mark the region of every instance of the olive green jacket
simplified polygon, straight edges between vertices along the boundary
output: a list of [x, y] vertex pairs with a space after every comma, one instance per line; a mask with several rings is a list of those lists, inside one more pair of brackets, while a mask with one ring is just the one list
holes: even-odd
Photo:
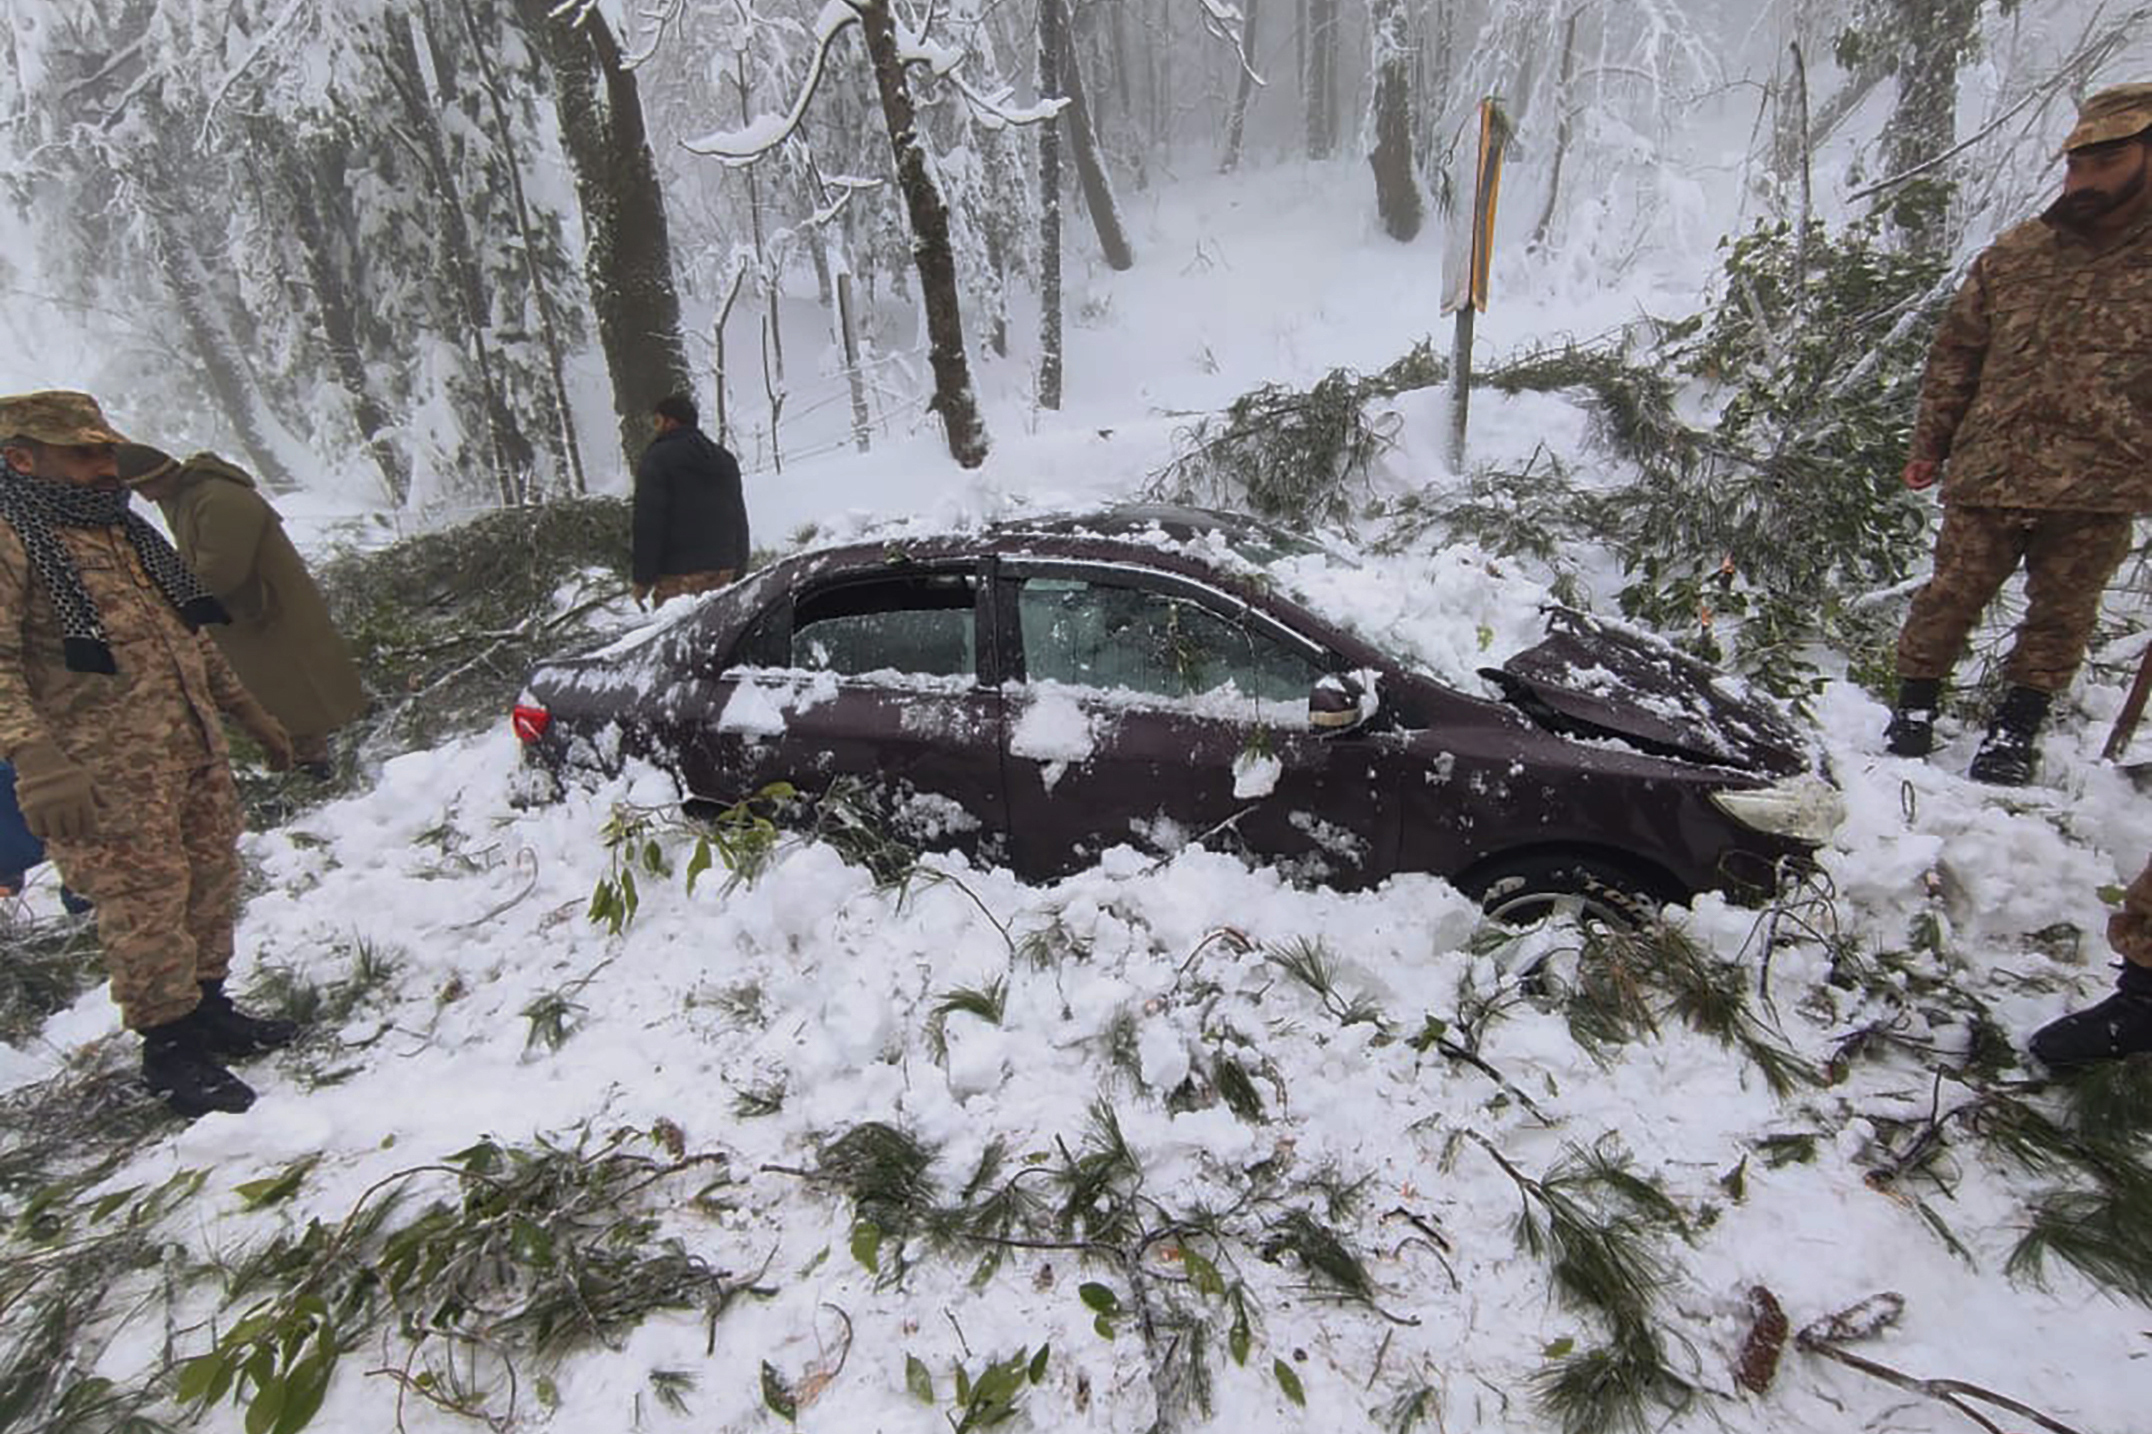
[[159, 503], [179, 553], [231, 612], [231, 625], [214, 628], [212, 633], [244, 684], [298, 741], [322, 737], [363, 711], [367, 699], [358, 671], [320, 592], [282, 528], [281, 520], [246, 472], [208, 452], [185, 458], [177, 473], [178, 491]]

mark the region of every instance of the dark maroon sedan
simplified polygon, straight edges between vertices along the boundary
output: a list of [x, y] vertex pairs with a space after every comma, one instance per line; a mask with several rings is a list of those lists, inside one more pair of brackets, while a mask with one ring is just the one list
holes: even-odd
[[675, 774], [689, 802], [729, 804], [781, 780], [810, 795], [843, 780], [871, 797], [896, 833], [923, 846], [962, 848], [1032, 879], [1069, 873], [1118, 843], [1164, 852], [1190, 842], [1229, 848], [1335, 886], [1368, 886], [1396, 872], [1432, 872], [1511, 914], [1608, 894], [1679, 901], [1700, 890], [1764, 891], [1830, 833], [1840, 805], [1787, 724], [1666, 645], [1566, 610], [1550, 610], [1547, 640], [1482, 675], [1490, 695], [1460, 693], [1284, 597], [1268, 565], [1315, 550], [1250, 519], [1149, 505], [938, 537], [836, 547], [787, 558], [612, 645], [538, 666], [513, 717], [529, 765], [546, 778], [643, 757]]

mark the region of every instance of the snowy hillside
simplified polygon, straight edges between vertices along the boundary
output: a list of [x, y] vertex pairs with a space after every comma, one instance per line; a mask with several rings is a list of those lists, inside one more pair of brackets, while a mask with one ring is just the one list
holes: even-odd
[[[2104, 986], [2103, 895], [2152, 850], [2152, 812], [2123, 774], [2094, 760], [2120, 693], [2092, 685], [2047, 746], [2047, 785], [2008, 798], [1962, 780], [1967, 734], [1925, 764], [1879, 757], [1880, 705], [1839, 683], [1816, 703], [1821, 736], [1851, 811], [1815, 885], [1762, 912], [1705, 898], [1636, 948], [1589, 945], [1573, 925], [1501, 932], [1440, 881], [1407, 877], [1358, 896], [1303, 890], [1198, 849], [1159, 863], [1122, 848], [1082, 875], [1042, 888], [936, 857], [893, 886], [833, 846], [782, 839], [753, 879], [686, 875], [695, 844], [654, 772], [532, 811], [508, 800], [517, 753], [506, 729], [387, 761], [371, 789], [253, 837], [239, 979], [267, 1001], [303, 995], [318, 1024], [301, 1048], [248, 1067], [263, 1099], [247, 1116], [162, 1124], [106, 1167], [100, 1079], [133, 1059], [100, 990], [0, 1057], [23, 1142], [51, 1160], [40, 1269], [83, 1313], [54, 1352], [179, 1418], [173, 1398], [268, 1388], [318, 1411], [306, 1428], [840, 1429], [1041, 1428], [1546, 1430], [1591, 1414], [1594, 1387], [1638, 1385], [1653, 1428], [1956, 1430], [1963, 1416], [1759, 1325], [1764, 1290], [1794, 1333], [1856, 1306], [1898, 1313], [1836, 1346], [1914, 1378], [1965, 1379], [2089, 1434], [2137, 1426], [2145, 1312], [2049, 1253], [2039, 1281], [2007, 1266], [2042, 1197], [2084, 1183], [2067, 1160], [2014, 1162], [2002, 1132], [2065, 1107], [1994, 1050]], [[1208, 205], [1259, 205], [1279, 222], [1197, 277], [1201, 299], [1115, 298], [1115, 322], [1083, 336], [1124, 386], [1028, 436], [1002, 400], [1004, 441], [979, 475], [958, 479], [929, 439], [751, 480], [762, 542], [810, 520], [824, 530], [1134, 494], [1171, 452], [1174, 409], [1219, 404], [1252, 378], [1385, 362], [1428, 325], [1396, 303], [1425, 260], [1342, 219], [1343, 165], [1207, 189], [1155, 219], [1158, 248], [1192, 244]], [[1530, 634], [1546, 575], [1466, 547], [1360, 554], [1363, 617], [1507, 648]], [[1557, 398], [1480, 399], [1474, 452], [1517, 461], [1543, 443], [1590, 462], [1581, 415]], [[1441, 486], [1431, 400], [1400, 403], [1376, 491]], [[1498, 309], [1516, 333], [1617, 320], [1635, 293]], [[587, 914], [621, 823], [639, 902], [619, 932]], [[102, 1122], [82, 1149], [49, 1148], [68, 1119]], [[8, 919], [51, 915], [49, 883]], [[1305, 302], [1265, 300], [1294, 275]], [[14, 1290], [10, 1320], [44, 1307]]]
[[[1473, 900], [1424, 875], [1338, 894], [1195, 847], [1161, 858], [1127, 847], [1048, 885], [834, 824], [823, 841], [771, 829], [751, 807], [697, 827], [654, 769], [527, 806], [508, 722], [427, 750], [368, 750], [355, 789], [250, 835], [235, 990], [308, 1024], [299, 1045], [243, 1066], [256, 1106], [182, 1125], [138, 1089], [138, 1045], [97, 986], [0, 1053], [0, 1430], [495, 1431], [1444, 1431], [1448, 1434], [2026, 1430], [2135, 1434], [2152, 1390], [2152, 1075], [2143, 1063], [2064, 1085], [2021, 1055], [2030, 1032], [2108, 989], [2107, 911], [2152, 850], [2144, 732], [2119, 766], [2099, 759], [2151, 621], [2134, 559], [2109, 595], [2101, 648], [2047, 731], [2036, 785], [2008, 792], [1963, 778], [1979, 732], [1949, 715], [1932, 761], [1883, 756], [1871, 653], [1814, 649], [1806, 724], [1848, 809], [1814, 876], [1758, 909], [1706, 895], [1641, 933], [1488, 924]], [[1256, 110], [1241, 170], [1219, 175], [1211, 108], [1178, 107], [1163, 44], [1144, 60], [1163, 144], [1120, 214], [1141, 262], [1117, 272], [1069, 219], [1064, 404], [1039, 406], [1037, 295], [997, 289], [1012, 349], [975, 344], [973, 380], [993, 445], [981, 467], [958, 468], [929, 412], [907, 236], [847, 213], [858, 255], [882, 254], [870, 451], [856, 451], [846, 375], [799, 229], [766, 298], [790, 376], [765, 385], [756, 290], [732, 311], [725, 280], [747, 273], [738, 187], [673, 141], [713, 130], [735, 7], [596, 7], [654, 46], [641, 73], [681, 238], [682, 319], [699, 383], [729, 333], [731, 417], [759, 553], [1156, 496], [1204, 422], [1260, 387], [1379, 373], [1424, 342], [1446, 357], [1440, 216], [1411, 244], [1382, 232], [1361, 153], [1306, 161], [1284, 96]], [[1474, 354], [1481, 370], [1576, 343], [1646, 365], [1663, 328], [1724, 301], [1722, 240], [1791, 205], [1751, 83], [1798, 38], [1820, 73], [1834, 28], [1871, 5], [1620, 5], [1570, 110], [1551, 41], [1576, 6], [1508, 0], [1472, 10], [1516, 46], [1459, 54], [1427, 133], [1454, 136], [1471, 95], [1514, 82], [1523, 128]], [[1332, 613], [1477, 695], [1476, 670], [1533, 643], [1552, 596], [1611, 615], [1632, 578], [1611, 542], [1479, 543], [1425, 520], [1467, 500], [1514, 515], [1545, 480], [1604, 497], [1638, 471], [1584, 384], [1474, 391], [1464, 472], [1445, 459], [1446, 386], [1407, 387], [1358, 409], [1378, 442], [1317, 537], [1349, 563], [1299, 574]], [[313, 368], [308, 282], [241, 260], [262, 231], [206, 202], [162, 221], [225, 245], [235, 294], [262, 314], [258, 444], [299, 476], [276, 502], [312, 553], [377, 545], [490, 504], [461, 341], [391, 322], [360, 323], [368, 360], [346, 394]], [[2136, 78], [2143, 10], [2076, 1], [1991, 8], [1962, 67], [1959, 252], [1916, 254], [1944, 277], [2048, 191], [2065, 85]], [[116, 321], [156, 275], [87, 276], [10, 245], [9, 385], [112, 384], [115, 419], [239, 442], [234, 418], [146, 320]], [[566, 161], [538, 149], [528, 181], [560, 244], [497, 285], [506, 401], [607, 454], [619, 418], [592, 338], [549, 373], [524, 310], [579, 283]], [[183, 56], [232, 50], [233, 88], [195, 97], [236, 126], [288, 23], [302, 60], [260, 113], [341, 119], [370, 34], [339, 7], [247, 7], [251, 50], [187, 5], [188, 25], [151, 48], [166, 85], [202, 89]], [[1818, 85], [1813, 211], [1833, 227], [1866, 210], [1892, 84]], [[437, 277], [429, 210], [386, 169], [357, 180], [377, 246], [322, 245], [409, 299]], [[89, 952], [49, 867], [0, 908], [0, 958], [19, 985]], [[66, 120], [62, 47], [39, 6], [17, 7], [13, 82]], [[484, 123], [441, 106], [490, 224], [509, 223]], [[1661, 372], [1668, 411], [1702, 426], [1725, 396], [1694, 367]], [[802, 20], [752, 35], [774, 93], [810, 34]], [[386, 457], [352, 439], [367, 386], [400, 406]], [[1239, 72], [1215, 44], [1178, 78], [1214, 108]], [[120, 109], [115, 152], [156, 155], [154, 113]], [[973, 215], [994, 212], [992, 174], [951, 146]], [[219, 161], [243, 172], [287, 137], [262, 123]], [[603, 637], [648, 624], [621, 593], [599, 612]], [[1555, 115], [1578, 119], [1562, 188], [1550, 163]], [[1920, 573], [1862, 600], [1891, 624]], [[619, 460], [592, 457], [591, 491], [625, 493]], [[117, 23], [86, 7], [84, 46]]]

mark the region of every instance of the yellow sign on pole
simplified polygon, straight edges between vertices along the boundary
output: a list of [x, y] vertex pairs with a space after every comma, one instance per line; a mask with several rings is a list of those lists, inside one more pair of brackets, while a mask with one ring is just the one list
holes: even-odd
[[1495, 219], [1502, 163], [1512, 128], [1497, 99], [1489, 96], [1480, 102], [1478, 142], [1470, 208], [1462, 212], [1464, 233], [1455, 234], [1445, 253], [1445, 271], [1441, 312], [1447, 314], [1469, 306], [1481, 313], [1487, 308]]
[[1474, 316], [1487, 308], [1496, 207], [1503, 154], [1511, 129], [1497, 99], [1489, 96], [1480, 102], [1479, 140], [1470, 211], [1464, 215], [1465, 234], [1453, 234], [1445, 252], [1442, 313], [1456, 313], [1451, 382], [1448, 456], [1451, 472], [1463, 473], [1470, 392]]

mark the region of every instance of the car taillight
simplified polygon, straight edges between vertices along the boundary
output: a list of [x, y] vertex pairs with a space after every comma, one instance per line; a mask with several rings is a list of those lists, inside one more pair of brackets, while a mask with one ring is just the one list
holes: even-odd
[[544, 707], [533, 704], [518, 703], [512, 709], [511, 726], [515, 736], [523, 743], [534, 744], [540, 740], [550, 723], [550, 714]]

